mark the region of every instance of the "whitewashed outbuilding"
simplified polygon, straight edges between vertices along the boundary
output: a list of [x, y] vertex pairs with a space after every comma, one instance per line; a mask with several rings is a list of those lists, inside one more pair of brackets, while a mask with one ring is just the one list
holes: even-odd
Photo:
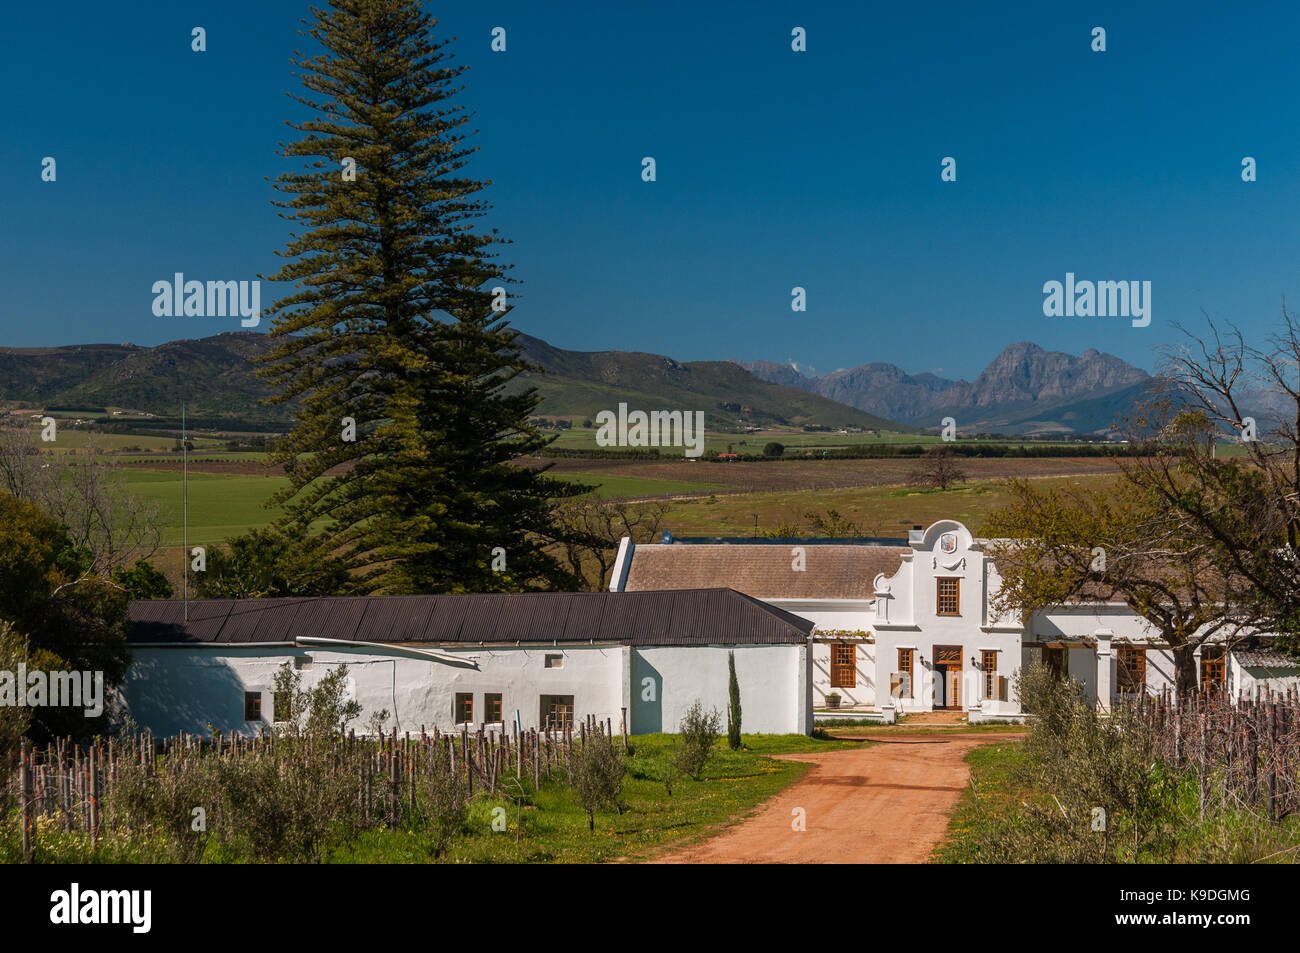
[[229, 600], [137, 601], [129, 606], [132, 659], [121, 691], [129, 713], [139, 725], [159, 736], [214, 730], [255, 733], [276, 720], [275, 675], [288, 662], [309, 688], [326, 671], [347, 664], [347, 694], [361, 705], [359, 729], [377, 712], [386, 712], [385, 731], [453, 730], [463, 725], [501, 729], [572, 725], [590, 716], [633, 734], [675, 731], [687, 709], [696, 701], [725, 713], [728, 699], [728, 656], [734, 653], [746, 733], [809, 733], [812, 723], [810, 621], [730, 589], [636, 593], [583, 593], [484, 594]]

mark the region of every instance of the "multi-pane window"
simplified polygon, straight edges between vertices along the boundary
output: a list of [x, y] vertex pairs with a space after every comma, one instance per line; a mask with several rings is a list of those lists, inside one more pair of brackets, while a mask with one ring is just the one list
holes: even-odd
[[959, 615], [959, 586], [960, 580], [956, 578], [938, 578], [937, 583], [937, 606], [936, 611], [938, 615]]
[[456, 693], [454, 704], [454, 720], [456, 724], [473, 723], [473, 697], [472, 693]]
[[485, 703], [485, 720], [490, 723], [502, 722], [502, 697], [501, 693], [486, 693], [484, 697]]
[[831, 688], [855, 688], [857, 679], [856, 672], [856, 646], [851, 643], [831, 643]]
[[574, 722], [574, 695], [542, 695], [541, 700], [541, 714], [544, 727], [555, 729], [573, 728]]
[[244, 692], [244, 721], [260, 721], [262, 718], [262, 697], [260, 692]]
[[1204, 646], [1202, 649], [1200, 667], [1200, 683], [1203, 691], [1208, 691], [1220, 688], [1225, 684], [1225, 652], [1223, 646]]
[[997, 651], [982, 650], [981, 659], [985, 682], [985, 695], [986, 699], [998, 700], [997, 661]]
[[898, 665], [899, 681], [898, 692], [900, 698], [913, 698], [913, 661], [914, 649], [898, 649]]
[[1116, 648], [1117, 691], [1121, 694], [1141, 694], [1145, 692], [1146, 678], [1146, 649], [1132, 646], [1123, 645]]

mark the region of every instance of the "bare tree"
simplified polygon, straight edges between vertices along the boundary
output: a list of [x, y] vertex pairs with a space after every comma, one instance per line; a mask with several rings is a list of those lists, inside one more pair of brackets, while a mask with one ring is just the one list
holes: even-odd
[[1087, 489], [1036, 489], [1029, 480], [1008, 480], [1011, 502], [992, 513], [982, 532], [998, 538], [988, 548], [1002, 581], [991, 607], [999, 614], [1014, 611], [1025, 621], [1036, 611], [1081, 601], [1125, 604], [1152, 627], [1172, 652], [1176, 687], [1180, 693], [1197, 690], [1195, 652], [1206, 640], [1219, 639], [1230, 645], [1239, 636], [1252, 632], [1251, 621], [1241, 608], [1250, 598], [1251, 587], [1244, 578], [1221, 572], [1213, 547], [1187, 534], [1188, 524], [1167, 508], [1157, 492], [1122, 482], [1113, 494]]
[[1180, 534], [1207, 555], [1221, 575], [1244, 579], [1250, 589], [1240, 611], [1263, 631], [1294, 636], [1300, 632], [1300, 321], [1283, 306], [1280, 327], [1263, 348], [1250, 345], [1234, 325], [1222, 331], [1211, 320], [1204, 340], [1183, 329], [1188, 341], [1167, 351], [1160, 387], [1133, 422], [1133, 429], [1150, 438], [1148, 453], [1121, 464], [1127, 482], [1157, 495], [1165, 521], [1178, 521]]
[[608, 500], [584, 497], [564, 501], [557, 508], [557, 521], [571, 532], [560, 545], [571, 571], [596, 591], [602, 591], [608, 583], [621, 539], [626, 536], [634, 542], [645, 542], [655, 539], [667, 509], [666, 504]]
[[908, 485], [929, 487], [934, 489], [945, 490], [966, 479], [966, 474], [958, 464], [956, 455], [950, 447], [937, 445], [928, 449], [908, 476], [907, 481]]
[[91, 554], [90, 571], [105, 578], [138, 559], [150, 559], [161, 547], [162, 511], [157, 502], [139, 497], [128, 490], [122, 472], [110, 464], [93, 459], [93, 445], [88, 446], [83, 461], [68, 455], [42, 454], [30, 428], [0, 427], [0, 485], [16, 498], [36, 504], [65, 526], [71, 542]]

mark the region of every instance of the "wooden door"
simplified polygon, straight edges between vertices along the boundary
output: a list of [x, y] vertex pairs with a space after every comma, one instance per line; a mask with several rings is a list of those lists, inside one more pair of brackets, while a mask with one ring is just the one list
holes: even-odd
[[935, 670], [935, 689], [934, 706], [936, 710], [949, 709], [961, 708], [961, 698], [962, 648], [958, 646], [934, 646]]

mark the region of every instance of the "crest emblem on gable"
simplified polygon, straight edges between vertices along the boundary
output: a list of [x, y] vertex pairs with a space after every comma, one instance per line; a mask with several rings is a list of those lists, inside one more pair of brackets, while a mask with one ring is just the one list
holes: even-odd
[[939, 543], [941, 552], [945, 554], [952, 554], [956, 552], [957, 548], [957, 533], [945, 533], [940, 536]]

